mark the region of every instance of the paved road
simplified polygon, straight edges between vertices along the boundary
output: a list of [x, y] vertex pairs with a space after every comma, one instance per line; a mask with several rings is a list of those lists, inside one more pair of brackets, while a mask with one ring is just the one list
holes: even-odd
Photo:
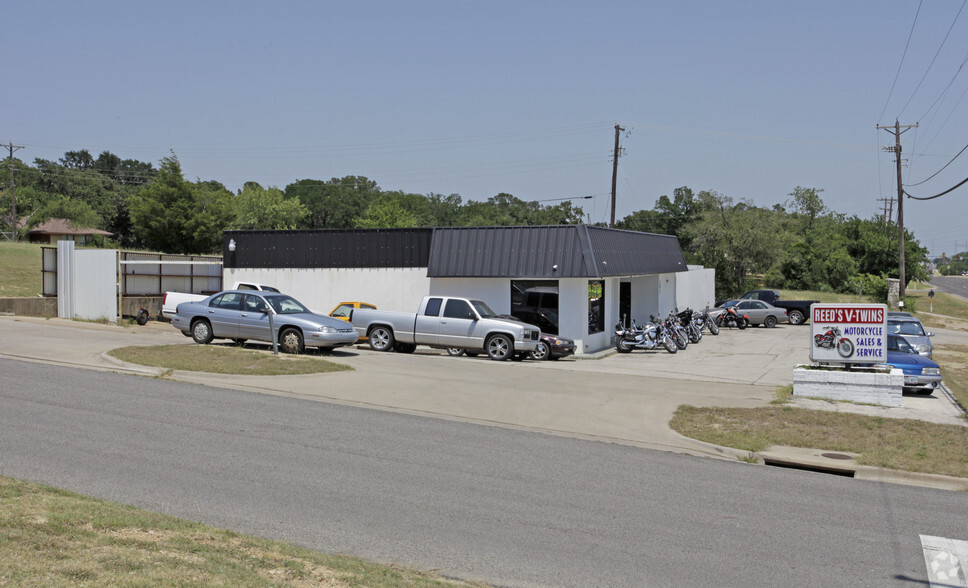
[[968, 299], [968, 277], [960, 276], [936, 276], [931, 279], [931, 284], [939, 290], [947, 293], [952, 294]]
[[[308, 400], [0, 358], [0, 470], [5, 475], [40, 481], [87, 494], [332, 552], [350, 553], [508, 586], [751, 586], [910, 586], [930, 581], [920, 536], [966, 538], [967, 494], [858, 480], [648, 450], [642, 448]], [[526, 364], [466, 363], [527, 378], [544, 370], [526, 371]], [[432, 357], [412, 357], [426, 372], [440, 360]], [[317, 388], [330, 387], [330, 378], [312, 377]]]

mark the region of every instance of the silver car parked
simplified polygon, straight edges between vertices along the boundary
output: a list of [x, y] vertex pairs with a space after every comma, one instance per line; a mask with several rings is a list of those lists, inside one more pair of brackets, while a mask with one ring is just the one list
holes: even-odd
[[887, 324], [887, 331], [889, 335], [897, 335], [904, 338], [917, 352], [919, 355], [930, 358], [932, 357], [933, 346], [929, 338], [934, 336], [934, 332], [926, 332], [920, 320], [914, 317], [909, 317], [893, 316], [889, 313]]
[[751, 299], [742, 299], [738, 300], [732, 300], [723, 304], [723, 308], [734, 307], [739, 315], [748, 317], [751, 325], [764, 325], [769, 328], [775, 327], [780, 322], [788, 322], [788, 317], [786, 309], [776, 307], [764, 301]]
[[333, 348], [355, 344], [359, 340], [355, 330], [345, 322], [312, 312], [302, 304], [290, 296], [278, 293], [246, 290], [232, 290], [218, 293], [197, 302], [186, 302], [178, 305], [171, 324], [200, 344], [206, 344], [217, 338], [231, 339], [240, 344], [248, 340], [272, 342], [274, 331], [280, 349], [287, 353], [301, 353], [306, 346], [321, 348]]

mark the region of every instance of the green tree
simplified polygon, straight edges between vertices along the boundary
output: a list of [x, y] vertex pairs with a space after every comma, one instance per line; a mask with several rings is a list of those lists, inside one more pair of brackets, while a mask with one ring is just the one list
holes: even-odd
[[301, 228], [352, 228], [356, 219], [364, 213], [369, 205], [379, 196], [380, 190], [376, 183], [364, 177], [348, 176], [339, 179], [334, 178], [329, 181], [313, 180], [300, 180], [285, 187], [286, 198], [297, 198], [309, 212]]
[[708, 202], [716, 202], [716, 208], [705, 208], [697, 220], [683, 227], [682, 231], [691, 243], [699, 261], [707, 267], [715, 268], [717, 295], [723, 297], [738, 295], [747, 289], [750, 274], [764, 272], [776, 262], [778, 252], [775, 240], [765, 236], [776, 236], [779, 232], [779, 219], [773, 211], [756, 207], [748, 202], [741, 202], [734, 205], [731, 198], [709, 192]]
[[217, 182], [205, 182], [191, 183], [183, 179], [179, 161], [175, 155], [163, 158], [157, 176], [130, 199], [131, 216], [139, 239], [149, 248], [168, 253], [197, 254], [213, 253], [220, 249], [223, 230], [229, 225], [235, 214], [232, 194]]
[[33, 228], [53, 218], [60, 218], [72, 221], [77, 227], [92, 228], [97, 228], [101, 221], [99, 215], [85, 202], [71, 199], [62, 195], [55, 195], [49, 197], [32, 212], [26, 228]]
[[354, 224], [356, 228], [385, 228], [414, 227], [418, 226], [416, 216], [404, 207], [400, 200], [386, 194], [370, 204], [365, 213], [356, 219]]
[[308, 216], [308, 211], [297, 198], [287, 198], [281, 189], [271, 187], [267, 189], [255, 182], [247, 182], [239, 193], [235, 200], [235, 217], [230, 228], [242, 230], [250, 229], [273, 230], [295, 229]]

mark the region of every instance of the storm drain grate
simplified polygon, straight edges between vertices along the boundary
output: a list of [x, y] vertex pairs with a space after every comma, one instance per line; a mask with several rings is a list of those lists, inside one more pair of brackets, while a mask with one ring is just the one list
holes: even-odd
[[[794, 463], [786, 461], [780, 461], [764, 459], [764, 465], [781, 468], [801, 470], [845, 477], [854, 478], [855, 474], [854, 470], [833, 467], [829, 467], [813, 464]], [[842, 458], [833, 458], [836, 459], [844, 459]]]

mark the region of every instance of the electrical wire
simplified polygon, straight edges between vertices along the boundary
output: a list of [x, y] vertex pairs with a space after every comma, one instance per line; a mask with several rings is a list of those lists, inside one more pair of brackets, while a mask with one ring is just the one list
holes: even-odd
[[899, 118], [917, 93], [931, 69], [942, 49], [966, 4], [968, 0], [964, 0], [958, 12], [955, 16], [946, 34], [940, 44], [935, 54], [913, 92], [898, 114]]
[[877, 120], [881, 120], [883, 117], [892, 96], [902, 68], [910, 43], [918, 18], [923, 0], [920, 0], [916, 14], [910, 30], [903, 54], [899, 63], [897, 71], [888, 96], [883, 109]]
[[904, 189], [904, 194], [913, 199], [918, 200], [931, 200], [945, 195], [965, 184], [968, 183], [968, 177], [966, 179], [960, 182], [951, 188], [945, 191], [930, 197], [917, 197], [912, 195], [905, 190]]
[[909, 186], [917, 186], [922, 184], [930, 180], [936, 176], [942, 171], [946, 168], [968, 149], [968, 145], [967, 145], [946, 164], [936, 172], [922, 181], [916, 183], [912, 183], [906, 184]]

